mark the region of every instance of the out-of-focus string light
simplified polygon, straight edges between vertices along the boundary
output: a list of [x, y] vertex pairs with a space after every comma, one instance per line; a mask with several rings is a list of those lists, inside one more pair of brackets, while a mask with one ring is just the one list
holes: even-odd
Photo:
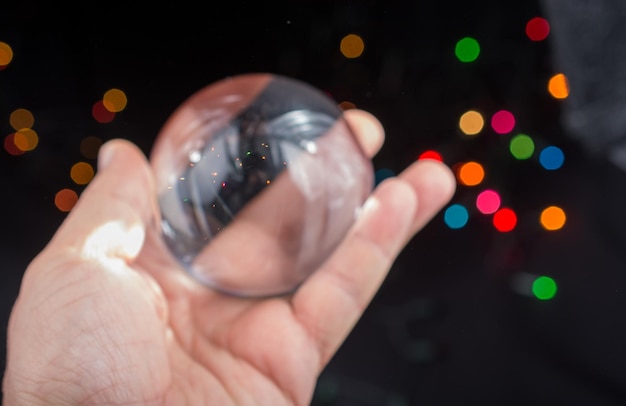
[[361, 56], [364, 50], [365, 46], [363, 39], [359, 35], [355, 34], [349, 34], [342, 38], [340, 45], [340, 51], [345, 57], [350, 59], [357, 58]]
[[437, 151], [433, 150], [428, 150], [423, 152], [418, 156], [418, 160], [426, 160], [430, 159], [431, 160], [435, 160], [441, 162], [443, 162], [443, 158], [441, 154]]
[[81, 141], [80, 145], [80, 149], [81, 153], [85, 158], [90, 159], [96, 159], [98, 155], [99, 150], [102, 144], [102, 140], [98, 137], [94, 136], [87, 136]]
[[3, 69], [10, 64], [13, 58], [13, 51], [10, 45], [4, 42], [0, 41], [0, 70]]
[[94, 176], [95, 172], [93, 168], [89, 163], [85, 162], [76, 162], [72, 167], [70, 171], [70, 177], [76, 184], [80, 185], [84, 185], [90, 182]]
[[382, 168], [377, 170], [376, 170], [374, 175], [375, 179], [375, 184], [377, 185], [383, 181], [384, 180], [391, 177], [395, 176], [395, 173], [392, 169], [388, 168]]
[[484, 214], [492, 214], [496, 212], [500, 208], [501, 202], [500, 195], [496, 191], [488, 189], [483, 191], [479, 193], [476, 199], [476, 206], [479, 211]]
[[9, 116], [9, 123], [16, 131], [4, 138], [4, 147], [7, 152], [12, 155], [21, 155], [22, 153], [34, 150], [37, 146], [39, 142], [38, 134], [32, 128], [34, 124], [34, 116], [30, 110], [23, 108], [20, 108], [13, 110]]
[[550, 277], [546, 276], [538, 276], [532, 284], [532, 292], [534, 296], [538, 299], [543, 300], [548, 300], [553, 299], [557, 292], [557, 285], [554, 279]]
[[3, 145], [6, 152], [11, 155], [16, 156], [23, 154], [25, 151], [19, 149], [15, 143], [15, 133], [10, 133], [12, 134], [7, 135], [4, 139]]
[[112, 121], [115, 117], [116, 113], [111, 111], [106, 108], [102, 100], [98, 100], [92, 107], [92, 115], [95, 120], [100, 123], [108, 123]]
[[475, 61], [478, 57], [480, 53], [480, 46], [477, 40], [471, 37], [464, 37], [457, 42], [455, 46], [455, 54], [458, 59], [462, 62], [467, 63]]
[[345, 111], [346, 110], [355, 109], [356, 107], [357, 106], [353, 103], [349, 101], [343, 101], [337, 105], [339, 106], [338, 107], [343, 110]]
[[495, 132], [502, 135], [510, 133], [514, 129], [516, 121], [514, 115], [510, 111], [504, 110], [500, 110], [492, 115], [491, 122], [492, 127]]
[[533, 41], [541, 41], [545, 40], [548, 36], [550, 32], [550, 26], [548, 22], [545, 18], [539, 17], [534, 17], [527, 22], [525, 29], [526, 34], [529, 39]]
[[69, 212], [74, 206], [78, 200], [78, 194], [74, 191], [70, 189], [65, 188], [58, 191], [55, 195], [54, 201], [55, 205], [60, 211], [65, 212]]
[[459, 229], [464, 227], [468, 223], [469, 217], [469, 213], [466, 207], [461, 204], [456, 203], [449, 206], [444, 212], [444, 221], [447, 226], [452, 229]]
[[482, 114], [473, 110], [471, 110], [466, 112], [460, 117], [459, 122], [459, 127], [462, 132], [467, 135], [474, 135], [479, 134], [482, 130], [484, 126], [484, 120]]
[[23, 128], [15, 132], [13, 141], [16, 147], [22, 151], [26, 152], [34, 150], [37, 147], [39, 139], [36, 132], [30, 128]]
[[564, 155], [563, 151], [559, 148], [555, 146], [548, 146], [541, 151], [539, 155], [539, 161], [543, 168], [547, 170], [556, 170], [562, 167], [564, 160]]
[[540, 217], [539, 221], [543, 228], [549, 231], [553, 231], [562, 229], [566, 221], [566, 217], [565, 213], [561, 207], [555, 206], [549, 206], [542, 211]]
[[512, 209], [508, 208], [502, 208], [497, 211], [493, 214], [492, 222], [494, 226], [498, 231], [503, 232], [509, 232], [515, 229], [517, 222], [517, 215]]
[[509, 149], [511, 153], [516, 159], [521, 160], [529, 159], [533, 155], [535, 147], [534, 142], [531, 137], [525, 134], [519, 134], [510, 139]]
[[26, 128], [32, 128], [34, 124], [34, 116], [30, 110], [23, 108], [19, 108], [13, 111], [12, 111], [9, 117], [9, 122], [12, 127], [17, 131]]
[[127, 98], [125, 93], [121, 89], [113, 88], [105, 92], [102, 101], [103, 105], [107, 110], [111, 112], [116, 113], [120, 112], [126, 108], [127, 102]]
[[457, 175], [458, 180], [462, 185], [469, 186], [475, 186], [481, 183], [485, 176], [485, 172], [483, 166], [479, 163], [474, 161], [470, 161], [462, 164], [458, 166]]
[[552, 97], [559, 99], [566, 99], [569, 95], [569, 84], [566, 76], [562, 73], [557, 73], [550, 78], [548, 82], [548, 90]]

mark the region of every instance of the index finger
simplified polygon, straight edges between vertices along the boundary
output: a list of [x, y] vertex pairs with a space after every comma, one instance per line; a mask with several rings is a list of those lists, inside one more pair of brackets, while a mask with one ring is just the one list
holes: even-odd
[[378, 187], [365, 205], [363, 212], [351, 232], [326, 263], [303, 284], [293, 297], [293, 313], [315, 342], [319, 351], [322, 369], [338, 348], [361, 316], [385, 278], [396, 257], [409, 239], [431, 219], [452, 196], [454, 189], [454, 177], [445, 165], [434, 161], [418, 161], [396, 178], [389, 178]]

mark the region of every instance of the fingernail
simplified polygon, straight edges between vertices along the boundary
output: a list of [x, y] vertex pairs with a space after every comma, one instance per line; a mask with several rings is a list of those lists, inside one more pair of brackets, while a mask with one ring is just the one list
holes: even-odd
[[103, 170], [109, 165], [115, 154], [115, 149], [110, 143], [106, 143], [99, 148], [98, 157], [98, 170]]

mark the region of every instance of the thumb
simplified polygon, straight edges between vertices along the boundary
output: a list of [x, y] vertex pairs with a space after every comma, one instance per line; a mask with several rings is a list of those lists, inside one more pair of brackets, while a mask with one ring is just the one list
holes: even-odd
[[122, 259], [130, 262], [137, 256], [143, 244], [146, 228], [155, 221], [157, 212], [153, 176], [146, 158], [138, 147], [128, 141], [118, 139], [107, 142], [101, 149], [99, 155], [99, 170], [51, 241], [45, 251], [58, 253], [70, 251], [86, 259], [104, 260], [109, 259]]
[[24, 275], [18, 298], [11, 314], [8, 331], [7, 364], [3, 387], [9, 401], [36, 394], [36, 400], [28, 403], [35, 405], [50, 399], [75, 404], [94, 399], [124, 399], [131, 403], [145, 394], [148, 398], [169, 383], [163, 324], [167, 316], [163, 298], [153, 281], [129, 265], [142, 249], [146, 230], [155, 217], [154, 181], [147, 160], [138, 148], [128, 141], [113, 140], [101, 148], [98, 173], [86, 189], [49, 244], [30, 264]]

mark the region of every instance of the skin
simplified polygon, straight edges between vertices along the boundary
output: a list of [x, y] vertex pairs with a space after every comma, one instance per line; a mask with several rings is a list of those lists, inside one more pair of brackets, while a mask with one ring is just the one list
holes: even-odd
[[[454, 192], [455, 180], [448, 167], [436, 161], [417, 161], [400, 174], [381, 183], [368, 199], [358, 220], [330, 258], [291, 295], [261, 299], [245, 299], [224, 295], [200, 285], [168, 260], [157, 234], [154, 179], [146, 158], [137, 147], [125, 140], [112, 140], [102, 147], [99, 159], [99, 171], [48, 245], [28, 266], [9, 322], [7, 364], [3, 383], [4, 405], [309, 405], [318, 376], [354, 326], [380, 286], [395, 259], [408, 241], [448, 202]], [[352, 110], [345, 113], [367, 154], [372, 157], [383, 144], [384, 132], [379, 122], [367, 112]]]

